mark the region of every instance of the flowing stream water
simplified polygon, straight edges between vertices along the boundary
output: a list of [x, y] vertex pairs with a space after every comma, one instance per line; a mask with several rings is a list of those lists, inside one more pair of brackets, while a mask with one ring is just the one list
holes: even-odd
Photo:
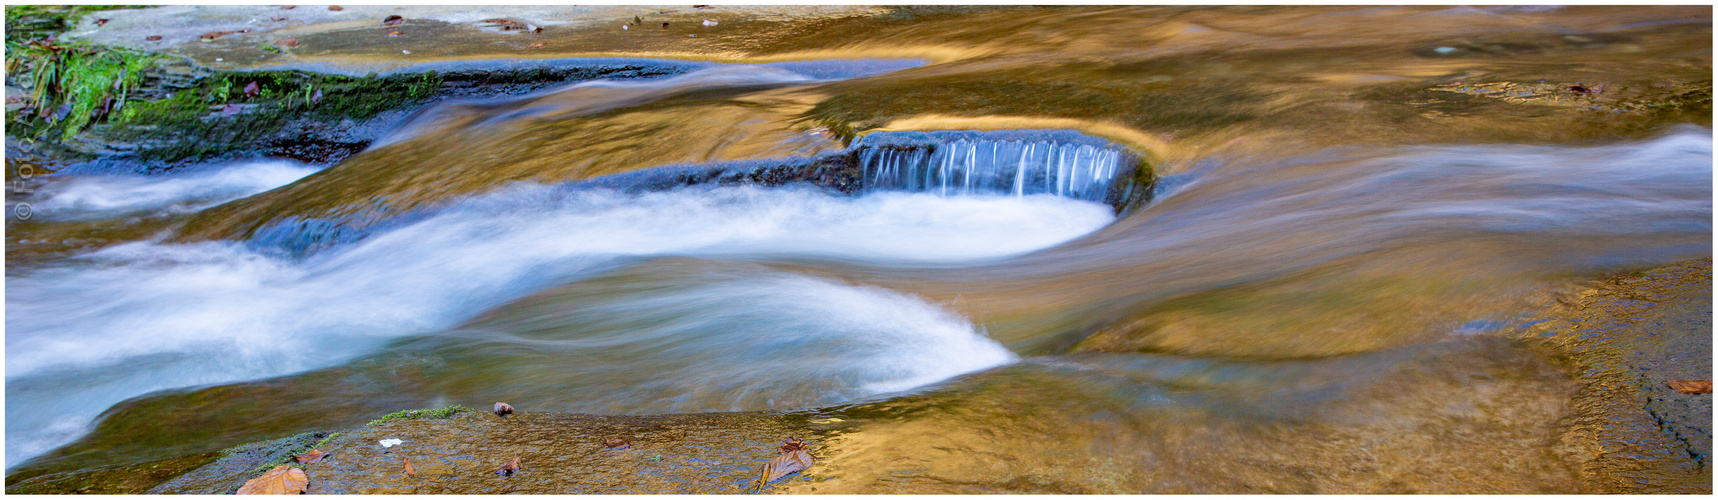
[[[884, 414], [874, 434], [850, 434], [855, 456], [916, 439], [955, 441], [1000, 453], [1087, 454], [1120, 462], [1029, 460], [1009, 466], [1079, 482], [1185, 492], [1230, 481], [1177, 473], [1211, 456], [1274, 447], [1333, 463], [1368, 445], [1379, 457], [1408, 454], [1422, 443], [1350, 433], [1350, 429], [1436, 428], [1468, 433], [1427, 456], [1508, 463], [1527, 491], [1558, 491], [1566, 476], [1541, 413], [1567, 412], [1556, 395], [1568, 390], [1551, 362], [1490, 334], [1523, 317], [1536, 290], [1583, 276], [1711, 256], [1712, 130], [1687, 124], [1601, 141], [1515, 144], [1492, 140], [1326, 145], [1303, 137], [1215, 140], [1196, 154], [1161, 161], [1135, 145], [1059, 126], [873, 132], [843, 146], [734, 128], [708, 132], [724, 145], [766, 142], [747, 163], [719, 153], [585, 175], [582, 179], [484, 179], [484, 187], [464, 192], [395, 170], [458, 163], [403, 153], [464, 154], [493, 146], [557, 165], [578, 163], [577, 153], [519, 146], [551, 127], [597, 119], [626, 124], [628, 106], [756, 93], [762, 101], [836, 80], [787, 66], [720, 66], [666, 79], [591, 83], [505, 100], [438, 104], [345, 164], [325, 168], [277, 160], [209, 165], [190, 172], [152, 176], [59, 173], [39, 190], [36, 221], [9, 224], [9, 247], [67, 235], [43, 227], [95, 228], [130, 220], [149, 228], [97, 248], [14, 261], [6, 277], [6, 461], [90, 465], [154, 459], [303, 431], [353, 425], [397, 409], [508, 401], [537, 410], [629, 414], [849, 408], [855, 415]], [[369, 211], [275, 213], [235, 238], [180, 239], [169, 223], [236, 220], [245, 206], [329, 196]], [[373, 164], [367, 171], [433, 187], [434, 202], [328, 193]], [[755, 181], [769, 168], [815, 173], [772, 182]], [[1157, 471], [1130, 480], [1105, 477], [1113, 469]], [[1240, 468], [1233, 482], [1283, 473]], [[887, 476], [855, 464], [849, 477]], [[1341, 452], [1309, 443], [1348, 441]], [[863, 71], [837, 77], [892, 78]]]

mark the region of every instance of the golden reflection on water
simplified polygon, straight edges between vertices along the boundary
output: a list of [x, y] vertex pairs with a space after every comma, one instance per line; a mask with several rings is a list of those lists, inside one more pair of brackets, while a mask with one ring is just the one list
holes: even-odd
[[[827, 432], [811, 480], [776, 487], [790, 493], [1206, 492], [1583, 493], [1563, 439], [1575, 384], [1548, 351], [1488, 333], [1534, 309], [1546, 287], [1603, 271], [1710, 255], [1710, 201], [1705, 228], [1669, 223], [1631, 234], [1606, 215], [1635, 213], [1631, 201], [1647, 196], [1695, 213], [1709, 196], [1710, 174], [1677, 170], [1658, 183], [1606, 177], [1597, 162], [1634, 153], [1577, 149], [1604, 142], [1644, 151], [1675, 122], [1710, 126], [1711, 9], [1695, 7], [1484, 10], [1462, 7], [1131, 7], [896, 11], [890, 15], [796, 20], [731, 18], [691, 39], [678, 28], [623, 35], [594, 28], [547, 36], [554, 56], [664, 56], [752, 62], [810, 57], [921, 57], [934, 64], [883, 75], [835, 82], [780, 82], [649, 91], [577, 89], [500, 106], [447, 106], [440, 118], [402, 142], [378, 147], [289, 186], [198, 213], [178, 229], [177, 240], [235, 239], [284, 216], [390, 215], [455, 200], [514, 181], [556, 183], [663, 165], [808, 155], [837, 149], [860, 134], [892, 130], [1073, 128], [1137, 148], [1166, 179], [1164, 196], [1099, 231], [1061, 246], [998, 262], [899, 268], [868, 262], [767, 259], [742, 263], [910, 293], [964, 315], [1027, 360], [943, 383], [920, 394], [828, 410], [849, 422]], [[373, 413], [450, 394], [477, 395], [500, 384], [553, 391], [508, 373], [504, 349], [432, 367], [374, 359], [264, 382], [156, 396], [128, 403], [95, 434], [111, 441], [233, 442], [295, 430], [361, 423]], [[1593, 196], [1553, 205], [1544, 219], [1476, 224], [1487, 215], [1533, 212], [1545, 186]], [[411, 49], [425, 58], [494, 58], [500, 49], [472, 42]], [[305, 60], [360, 61], [373, 56], [365, 43], [300, 54]], [[1498, 171], [1536, 160], [1537, 170], [1515, 176], [1465, 173], [1471, 158]], [[526, 300], [489, 313], [522, 323], [540, 319]], [[1573, 97], [1553, 92], [1573, 82], [1608, 85], [1602, 95]], [[355, 35], [337, 30], [302, 36], [305, 46]], [[74, 446], [87, 458], [114, 444], [87, 439]], [[453, 41], [477, 36], [458, 26], [438, 26]], [[1558, 144], [1525, 154], [1502, 144]], [[1493, 95], [1490, 89], [1534, 87], [1524, 95]], [[1439, 214], [1436, 207], [1466, 207], [1475, 213]], [[314, 396], [335, 406], [293, 405]], [[1486, 160], [1532, 153], [1531, 161]]]

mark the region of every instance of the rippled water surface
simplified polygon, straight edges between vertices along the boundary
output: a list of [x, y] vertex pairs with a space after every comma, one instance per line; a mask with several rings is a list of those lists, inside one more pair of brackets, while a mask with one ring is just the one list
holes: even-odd
[[[974, 23], [1013, 24], [1009, 13], [945, 13], [885, 23], [903, 42], [971, 50], [950, 61], [759, 66], [718, 65], [659, 80], [591, 82], [508, 99], [433, 104], [361, 154], [326, 168], [276, 161], [223, 164], [166, 176], [57, 173], [33, 197], [39, 219], [8, 222], [6, 463], [53, 468], [159, 459], [308, 430], [348, 427], [397, 409], [510, 401], [538, 410], [630, 414], [837, 408], [861, 427], [829, 439], [843, 473], [816, 478], [821, 492], [1024, 491], [1067, 492], [1578, 491], [1560, 439], [1572, 384], [1555, 359], [1496, 332], [1530, 312], [1537, 292], [1575, 279], [1711, 256], [1713, 157], [1710, 120], [1600, 96], [1576, 105], [1554, 92], [1505, 100], [1461, 85], [1636, 78], [1612, 94], [1662, 104], [1657, 89], [1704, 89], [1710, 115], [1710, 19], [1672, 8], [1610, 19], [1588, 11], [1244, 9], [1020, 12], [1067, 53], [961, 39]], [[1328, 24], [1401, 27], [1402, 35], [1325, 33]], [[1131, 46], [1122, 32], [1149, 17], [1151, 44]], [[865, 38], [855, 45], [874, 58], [891, 46]], [[1473, 464], [1460, 483], [1434, 474]], [[915, 463], [928, 449], [966, 451]]]

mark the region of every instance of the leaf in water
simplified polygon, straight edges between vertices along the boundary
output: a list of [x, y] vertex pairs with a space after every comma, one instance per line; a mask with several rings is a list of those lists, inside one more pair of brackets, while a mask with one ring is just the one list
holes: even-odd
[[404, 462], [404, 471], [406, 475], [411, 476], [415, 476], [416, 472], [409, 459], [401, 458]]
[[159, 35], [152, 35], [145, 38], [148, 41], [157, 41], [162, 40], [163, 37]]
[[402, 16], [396, 15], [390, 15], [383, 20], [382, 23], [383, 26], [395, 26], [401, 24], [404, 20]]
[[514, 408], [508, 404], [503, 402], [496, 402], [493, 407], [493, 412], [499, 416], [503, 416], [511, 414], [514, 412]]
[[808, 451], [810, 447], [797, 438], [790, 438], [778, 448], [781, 454], [766, 465], [767, 476], [764, 482], [772, 482], [789, 474], [805, 470], [813, 464], [814, 460]]
[[257, 81], [253, 80], [243, 87], [244, 95], [248, 97], [254, 97], [260, 94], [260, 87]]
[[290, 10], [296, 8], [296, 5], [285, 5], [280, 8], [283, 10]]
[[546, 47], [546, 42], [534, 42], [527, 47], [530, 49], [538, 49]]
[[287, 38], [277, 41], [276, 44], [277, 46], [288, 47], [299, 47], [299, 40], [295, 38]]
[[603, 443], [606, 450], [619, 450], [629, 448], [629, 443], [624, 440], [616, 438], [606, 438]]
[[1669, 387], [1681, 393], [1688, 394], [1708, 394], [1712, 392], [1713, 386], [1712, 380], [1671, 380], [1666, 383]]
[[517, 456], [496, 472], [498, 475], [509, 476], [515, 472], [520, 468], [520, 459]]
[[298, 463], [303, 464], [313, 463], [329, 455], [328, 454], [317, 449], [313, 449], [308, 452], [294, 457]]
[[237, 490], [236, 494], [244, 495], [251, 494], [299, 494], [306, 491], [308, 484], [308, 478], [302, 470], [285, 465], [281, 465], [272, 469], [263, 475], [248, 481]]
[[343, 11], [344, 9], [343, 7], [336, 5], [332, 5], [328, 7], [328, 10], [333, 11]]

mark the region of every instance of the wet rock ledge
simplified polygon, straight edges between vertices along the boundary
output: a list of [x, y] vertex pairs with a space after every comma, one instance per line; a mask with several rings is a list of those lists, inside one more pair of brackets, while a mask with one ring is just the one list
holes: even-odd
[[[386, 493], [391, 494], [616, 493], [651, 494], [737, 493], [754, 491], [763, 465], [778, 456], [777, 447], [788, 435], [806, 440], [814, 456], [822, 454], [819, 435], [827, 431], [814, 414], [751, 412], [637, 416], [608, 416], [520, 411], [506, 416], [464, 409], [444, 418], [393, 418], [348, 431], [311, 433], [246, 445], [219, 452], [118, 468], [39, 476], [7, 486], [7, 493], [228, 494], [276, 465], [290, 463], [303, 469], [309, 478], [308, 494]], [[315, 448], [329, 455], [301, 466], [291, 458]], [[496, 472], [517, 456], [519, 471], [504, 476]], [[764, 487], [763, 492], [803, 477], [791, 474]], [[626, 441], [625, 449], [608, 449], [604, 443], [611, 438]], [[378, 443], [385, 439], [399, 439], [401, 443], [387, 448]], [[405, 461], [409, 460], [415, 474], [406, 474]]]

